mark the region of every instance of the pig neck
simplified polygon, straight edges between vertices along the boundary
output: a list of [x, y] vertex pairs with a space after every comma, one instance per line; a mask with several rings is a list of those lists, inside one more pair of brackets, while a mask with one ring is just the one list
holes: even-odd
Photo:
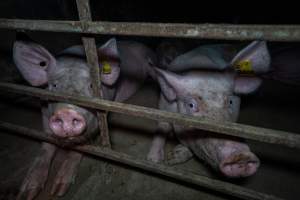
[[131, 41], [119, 41], [118, 44], [118, 48], [120, 56], [121, 64], [120, 62], [121, 73], [122, 77], [130, 77], [130, 79], [134, 79], [140, 81], [141, 79], [141, 81], [145, 80], [147, 76], [149, 71], [149, 66], [150, 68], [148, 61], [152, 61], [154, 62], [156, 61], [156, 57], [154, 53], [149, 49], [145, 46], [139, 43]]

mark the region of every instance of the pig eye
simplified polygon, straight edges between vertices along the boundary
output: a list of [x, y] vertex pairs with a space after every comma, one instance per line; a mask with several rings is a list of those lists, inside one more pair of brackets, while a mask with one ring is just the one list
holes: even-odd
[[57, 88], [57, 84], [53, 83], [55, 84], [52, 84], [53, 89], [54, 88]]
[[239, 106], [240, 99], [238, 98], [240, 97], [233, 96], [229, 96], [227, 102], [227, 106], [232, 107]]
[[42, 67], [45, 67], [47, 63], [44, 61], [42, 61], [38, 64]]
[[189, 98], [185, 100], [185, 106], [188, 111], [188, 113], [191, 113], [198, 112], [199, 107], [198, 109], [199, 102], [195, 99], [193, 98]]
[[189, 107], [192, 108], [196, 107], [195, 106], [193, 103], [189, 103]]

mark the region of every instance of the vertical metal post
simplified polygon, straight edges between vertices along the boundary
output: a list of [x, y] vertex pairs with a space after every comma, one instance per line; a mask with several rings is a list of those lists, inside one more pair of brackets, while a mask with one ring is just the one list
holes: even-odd
[[[91, 37], [82, 37], [83, 44], [84, 46], [88, 64], [90, 67], [90, 71], [92, 79], [93, 91], [93, 92], [96, 98], [97, 97], [103, 98], [103, 95], [101, 91], [101, 81], [100, 77], [101, 77], [102, 70], [99, 69], [99, 66], [97, 50], [95, 42], [95, 39]], [[111, 147], [107, 120], [107, 114], [106, 110], [101, 112], [97, 112], [98, 121], [99, 125], [101, 141], [101, 145], [105, 147]], [[91, 21], [92, 21], [91, 11], [90, 9], [89, 0], [76, 0], [79, 17], [80, 21], [84, 22]], [[82, 28], [85, 29], [84, 25]]]

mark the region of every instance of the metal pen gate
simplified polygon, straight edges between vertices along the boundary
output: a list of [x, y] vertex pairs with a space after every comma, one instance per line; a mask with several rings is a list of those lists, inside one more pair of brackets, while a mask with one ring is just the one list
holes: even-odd
[[[220, 134], [224, 134], [267, 143], [278, 144], [294, 148], [300, 148], [300, 135], [288, 132], [275, 130], [240, 124], [227, 122], [223, 124], [216, 124], [212, 121], [184, 115], [176, 113], [172, 113], [155, 109], [109, 101], [101, 99], [102, 95], [99, 91], [101, 87], [100, 74], [96, 49], [95, 38], [88, 36], [83, 36], [82, 40], [86, 53], [88, 63], [91, 68], [91, 75], [93, 80], [94, 98], [89, 98], [81, 96], [58, 94], [44, 90], [30, 87], [7, 83], [0, 83], [0, 90], [10, 92], [32, 96], [47, 100], [63, 101], [98, 110], [98, 117], [101, 122], [100, 135], [102, 143], [100, 147], [89, 145], [71, 148], [76, 151], [90, 154], [137, 168], [153, 173], [169, 177], [173, 179], [185, 182], [212, 190], [231, 195], [243, 199], [249, 199], [253, 200], [264, 199], [281, 199], [274, 196], [258, 192], [229, 183], [190, 173], [170, 167], [135, 158], [131, 156], [115, 151], [110, 148], [110, 141], [106, 118], [108, 111], [137, 116], [159, 121], [161, 120], [174, 123], [181, 125], [191, 126]], [[76, 0], [80, 21], [25, 20], [15, 19], [0, 19], [0, 28], [5, 29], [38, 31], [61, 32], [66, 32], [90, 34], [109, 34], [137, 36], [166, 37], [194, 38], [205, 39], [242, 40], [294, 41], [300, 41], [300, 25], [254, 25], [204, 24], [173, 24], [151, 23], [130, 23], [108, 22], [92, 22], [89, 0]], [[57, 143], [54, 139], [46, 136], [39, 131], [16, 125], [4, 122], [0, 122], [0, 128], [43, 141], [53, 143]]]

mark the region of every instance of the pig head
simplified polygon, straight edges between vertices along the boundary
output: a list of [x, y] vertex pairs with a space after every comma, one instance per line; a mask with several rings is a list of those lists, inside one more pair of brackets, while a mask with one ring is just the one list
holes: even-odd
[[[92, 90], [90, 71], [85, 59], [85, 53], [82, 46], [74, 46], [65, 50], [56, 57], [40, 45], [32, 43], [17, 41], [14, 45], [14, 60], [19, 70], [27, 81], [34, 86], [44, 86], [49, 90], [55, 92], [73, 95], [80, 95], [88, 97], [93, 97]], [[133, 42], [118, 42], [114, 39], [112, 39], [98, 48], [99, 59], [100, 66], [103, 71], [101, 79], [102, 81], [102, 92], [105, 99], [119, 101], [124, 101], [134, 94], [146, 78], [151, 67], [148, 62], [154, 62], [155, 58], [153, 53], [146, 47], [141, 44]], [[57, 102], [48, 102], [43, 108], [43, 114], [47, 120], [45, 123], [46, 128], [50, 134], [66, 143], [80, 143], [85, 142], [93, 136], [97, 126], [95, 113], [89, 109], [65, 103]], [[122, 59], [122, 65], [119, 64]]]
[[[16, 65], [23, 76], [32, 86], [43, 86], [47, 88], [47, 90], [60, 93], [64, 93], [72, 95], [80, 95], [89, 97], [93, 97], [91, 83], [90, 70], [85, 60], [79, 57], [67, 55], [63, 55], [55, 57], [43, 47], [37, 44], [19, 41], [14, 43], [14, 60]], [[45, 131], [62, 142], [64, 144], [76, 144], [85, 142], [93, 136], [97, 127], [95, 112], [75, 105], [59, 102], [48, 102], [43, 105], [42, 110], [43, 114]], [[111, 62], [112, 69], [110, 74], [103, 74], [103, 82], [112, 85], [117, 79], [120, 73], [119, 67], [114, 59], [115, 59], [111, 53], [110, 58], [113, 58]], [[107, 43], [103, 47], [103, 49], [99, 48], [99, 52], [107, 51], [112, 40]]]
[[[82, 46], [74, 46], [65, 50], [55, 57], [50, 52], [40, 45], [31, 42], [17, 41], [14, 44], [13, 54], [14, 62], [24, 78], [33, 86], [39, 87], [43, 87], [50, 91], [72, 95], [80, 95], [93, 98], [90, 69], [86, 61], [85, 53]], [[137, 90], [149, 73], [153, 73], [152, 64], [155, 60], [155, 55], [148, 48], [141, 44], [133, 42], [118, 42], [113, 38], [97, 48], [99, 59], [101, 73], [102, 88], [102, 93], [105, 99], [117, 101], [123, 101], [129, 98]], [[71, 104], [60, 102], [49, 102], [42, 102], [42, 110], [43, 124], [45, 132], [58, 140], [61, 145], [66, 146], [75, 145], [85, 143], [93, 139], [97, 132], [98, 124], [95, 111]], [[45, 185], [52, 160], [55, 154], [57, 147], [51, 144], [43, 143], [41, 148], [41, 152], [35, 159], [22, 184], [18, 199], [25, 197], [27, 199], [33, 199]], [[51, 191], [52, 195], [62, 196], [66, 191], [75, 178], [78, 166], [82, 156], [80, 153], [59, 149], [63, 152], [64, 160], [55, 176]]]
[[[160, 86], [161, 90], [159, 105], [160, 109], [212, 120], [217, 123], [228, 122], [235, 122], [238, 118], [240, 107], [240, 99], [239, 95], [249, 94], [255, 92], [262, 82], [260, 78], [252, 75], [242, 76], [235, 70], [233, 65], [237, 63], [242, 64], [246, 62], [251, 64], [251, 69], [257, 72], [262, 72], [269, 68], [270, 59], [264, 42], [260, 43], [256, 42], [247, 47], [240, 52], [235, 56], [230, 56], [232, 60], [223, 59], [225, 54], [220, 46], [215, 47], [211, 49], [207, 47], [193, 50], [174, 59], [167, 68], [173, 71], [180, 71], [176, 74], [173, 72], [156, 68], [157, 80]], [[203, 160], [226, 177], [245, 177], [253, 175], [257, 170], [260, 164], [259, 159], [253, 154], [248, 146], [243, 140], [232, 137], [219, 135], [196, 129], [189, 127], [185, 127], [164, 122], [159, 122], [157, 134], [154, 139], [147, 159], [157, 162], [164, 160], [164, 147], [166, 136], [169, 132], [174, 131], [177, 138], [181, 144], [175, 148], [171, 154], [171, 158], [166, 162], [173, 164], [183, 162], [191, 158], [193, 154]]]
[[243, 73], [251, 73], [260, 74], [268, 72], [270, 69], [270, 63], [271, 61], [269, 52], [265, 41], [254, 41], [249, 44], [245, 46], [240, 44], [210, 44], [202, 45], [187, 52], [183, 45], [164, 43], [160, 44], [157, 50], [159, 61], [159, 68], [166, 69], [175, 72], [181, 72], [186, 70], [197, 69], [207, 69], [222, 70], [230, 68]]
[[[180, 75], [158, 69], [158, 78], [162, 91], [159, 104], [159, 108], [165, 110], [190, 115], [215, 121], [216, 123], [220, 123], [228, 121], [235, 122], [238, 117], [240, 105], [240, 99], [236, 94], [242, 91], [243, 94], [253, 92], [259, 86], [260, 82], [255, 79], [249, 78], [244, 79], [236, 76], [231, 72], [216, 72], [192, 71]], [[255, 173], [259, 165], [259, 159], [252, 153], [247, 145], [239, 139], [220, 136], [200, 130], [180, 126], [173, 123], [171, 127], [181, 144], [188, 148], [197, 156], [208, 163], [212, 167], [228, 177], [242, 177], [249, 176]], [[181, 155], [172, 155], [180, 159], [184, 159], [177, 156]]]

